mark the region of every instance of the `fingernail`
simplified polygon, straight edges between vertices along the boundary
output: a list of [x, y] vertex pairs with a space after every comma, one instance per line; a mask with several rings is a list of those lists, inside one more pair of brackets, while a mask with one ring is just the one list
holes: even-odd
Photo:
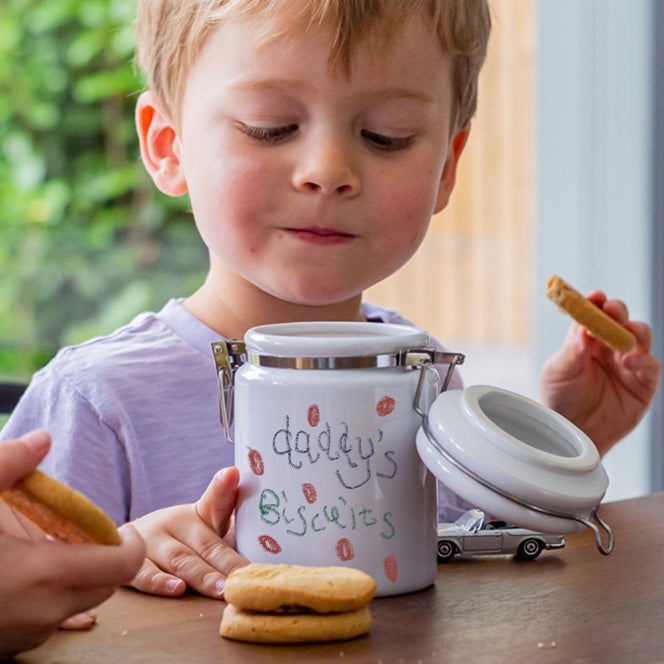
[[225, 588], [225, 582], [224, 580], [220, 580], [216, 582], [215, 586], [215, 590], [218, 597], [221, 598], [223, 597]]
[[38, 429], [21, 436], [20, 440], [36, 451], [41, 451], [49, 445], [50, 437], [46, 431]]
[[173, 578], [166, 580], [165, 585], [166, 590], [169, 594], [173, 594], [179, 591], [183, 582], [179, 579], [174, 579]]

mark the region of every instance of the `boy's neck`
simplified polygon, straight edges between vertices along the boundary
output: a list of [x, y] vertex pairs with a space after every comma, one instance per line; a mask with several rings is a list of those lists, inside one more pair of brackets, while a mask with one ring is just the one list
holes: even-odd
[[195, 317], [225, 338], [242, 338], [249, 328], [259, 325], [288, 322], [324, 320], [365, 321], [360, 308], [362, 297], [361, 293], [345, 301], [328, 305], [310, 306], [280, 300], [239, 277], [231, 284], [222, 285], [214, 283], [209, 276], [201, 287], [183, 302], [183, 306]]

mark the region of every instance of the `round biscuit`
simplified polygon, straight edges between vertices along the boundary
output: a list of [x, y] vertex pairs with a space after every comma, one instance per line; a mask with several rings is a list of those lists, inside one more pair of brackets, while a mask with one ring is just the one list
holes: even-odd
[[338, 566], [318, 567], [295, 565], [260, 563], [254, 563], [236, 570], [227, 578], [224, 591], [225, 600], [240, 608], [253, 611], [290, 613], [305, 610], [320, 613], [331, 613], [353, 611], [365, 606], [373, 597], [376, 591], [376, 583], [371, 576], [355, 568]]
[[371, 613], [367, 607], [351, 612], [324, 615], [316, 614], [272, 614], [244, 611], [229, 603], [224, 610], [220, 627], [220, 635], [233, 640], [257, 643], [302, 643], [325, 642], [352, 639], [367, 633], [371, 626]]

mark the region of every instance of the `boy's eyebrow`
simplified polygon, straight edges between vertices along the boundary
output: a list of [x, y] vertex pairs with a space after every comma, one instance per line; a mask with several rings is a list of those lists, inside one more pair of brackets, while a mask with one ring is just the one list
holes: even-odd
[[[237, 90], [258, 91], [263, 91], [273, 89], [279, 91], [284, 90], [303, 90], [314, 86], [306, 82], [275, 78], [267, 79], [255, 78], [244, 78], [231, 82], [230, 87]], [[411, 99], [423, 103], [433, 103], [433, 97], [430, 93], [424, 90], [396, 86], [373, 90], [369, 90], [362, 94], [368, 97], [378, 97], [386, 100], [395, 99]]]

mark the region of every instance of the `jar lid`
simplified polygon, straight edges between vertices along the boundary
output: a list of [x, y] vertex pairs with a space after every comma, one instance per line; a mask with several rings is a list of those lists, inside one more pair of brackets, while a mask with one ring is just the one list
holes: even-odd
[[309, 322], [283, 323], [259, 326], [248, 330], [244, 338], [248, 361], [253, 365], [283, 368], [318, 369], [392, 367], [402, 363], [402, 352], [408, 349], [424, 347], [430, 342], [427, 333], [420, 329], [405, 325], [367, 322], [314, 321]]
[[[600, 503], [608, 488], [608, 478], [594, 444], [581, 430], [559, 414], [533, 400], [497, 387], [475, 385], [462, 390], [453, 390], [441, 393], [431, 406], [417, 435], [417, 449], [424, 463], [439, 480], [471, 504], [498, 518], [535, 530], [553, 532], [571, 532], [584, 525], [594, 530], [598, 547], [602, 553], [609, 553], [613, 545], [613, 533], [598, 515]], [[609, 533], [609, 545], [602, 545], [600, 529]]]

